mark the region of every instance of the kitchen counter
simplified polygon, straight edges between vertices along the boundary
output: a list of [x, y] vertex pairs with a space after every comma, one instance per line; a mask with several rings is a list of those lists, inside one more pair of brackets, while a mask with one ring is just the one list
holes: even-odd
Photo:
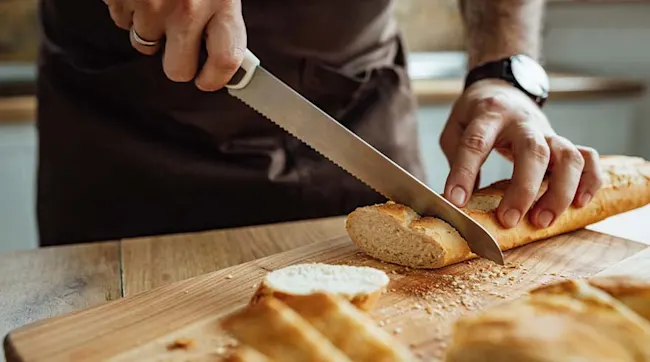
[[[4, 336], [9, 331], [24, 324], [145, 291], [156, 287], [316, 242], [334, 239], [345, 235], [344, 217], [330, 218], [226, 230], [90, 243], [0, 254], [0, 335]], [[650, 245], [650, 205], [605, 220], [587, 227], [589, 229], [640, 242]]]
[[[645, 91], [645, 86], [642, 82], [622, 78], [561, 73], [550, 73], [551, 87], [550, 100], [575, 100], [625, 96], [632, 97], [637, 96]], [[412, 83], [414, 92], [420, 105], [443, 103], [450, 103], [461, 93], [464, 79], [456, 77], [450, 78], [422, 79], [414, 79]], [[20, 93], [0, 93], [0, 123], [33, 122], [35, 118], [36, 105], [37, 103], [35, 97], [31, 95], [17, 95]], [[20, 87], [24, 88], [25, 84], [21, 83]], [[11, 94], [11, 96], [2, 97], [7, 94]]]
[[[549, 100], [577, 100], [623, 96], [632, 97], [642, 94], [645, 90], [645, 86], [642, 82], [622, 78], [561, 73], [549, 73], [551, 91], [549, 95]], [[463, 90], [464, 80], [460, 78], [451, 78], [449, 79], [434, 79], [430, 80], [420, 79], [413, 81], [413, 90], [417, 97], [418, 103], [422, 105], [453, 102]]]

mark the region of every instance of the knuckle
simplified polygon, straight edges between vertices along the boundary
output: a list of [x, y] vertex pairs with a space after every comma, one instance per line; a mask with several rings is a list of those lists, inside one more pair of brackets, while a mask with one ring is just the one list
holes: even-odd
[[524, 135], [523, 145], [526, 153], [531, 155], [535, 157], [539, 161], [547, 163], [550, 158], [550, 149], [547, 143], [539, 141], [534, 135]]
[[588, 157], [592, 159], [593, 160], [597, 160], [601, 157], [600, 156], [597, 150], [591, 147], [582, 147], [583, 152], [584, 150], [585, 157]]
[[242, 57], [243, 53], [240, 49], [236, 49], [228, 52], [223, 52], [216, 54], [214, 58], [214, 62], [218, 68], [224, 71], [229, 72], [235, 72], [239, 67], [242, 61]]
[[581, 153], [575, 147], [571, 146], [563, 146], [558, 150], [556, 155], [557, 159], [560, 164], [564, 164], [574, 168], [582, 170], [585, 162], [583, 157]]
[[482, 98], [477, 101], [477, 107], [486, 111], [504, 111], [507, 107], [507, 102], [504, 96], [500, 94], [493, 95]]
[[484, 135], [478, 134], [470, 134], [462, 137], [461, 144], [464, 148], [474, 153], [480, 154], [484, 154], [489, 152], [489, 145]]
[[198, 4], [199, 2], [195, 0], [177, 0], [177, 4], [179, 12], [182, 14], [186, 15], [191, 14], [195, 14], [197, 11]]
[[460, 181], [461, 181], [462, 184], [467, 184], [474, 176], [474, 171], [466, 165], [464, 164], [457, 164], [454, 168], [454, 172], [456, 175], [456, 179]]

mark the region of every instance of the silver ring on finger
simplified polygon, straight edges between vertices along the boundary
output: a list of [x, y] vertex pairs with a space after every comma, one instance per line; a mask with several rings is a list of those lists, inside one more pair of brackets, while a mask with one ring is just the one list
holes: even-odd
[[131, 27], [131, 32], [134, 40], [139, 44], [144, 46], [151, 47], [158, 45], [159, 41], [152, 41], [146, 40], [140, 37], [135, 30], [135, 27]]

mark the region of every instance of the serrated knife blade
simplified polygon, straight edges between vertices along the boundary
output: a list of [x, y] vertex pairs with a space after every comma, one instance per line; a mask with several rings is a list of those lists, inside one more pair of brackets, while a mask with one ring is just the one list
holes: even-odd
[[496, 241], [485, 228], [469, 217], [465, 213], [369, 144], [259, 65], [259, 60], [248, 50], [244, 63], [227, 87], [229, 94], [237, 98], [351, 174], [388, 199], [410, 207], [422, 216], [435, 216], [447, 222], [455, 228], [468, 243], [471, 251], [477, 255], [503, 265], [504, 259], [501, 249]]

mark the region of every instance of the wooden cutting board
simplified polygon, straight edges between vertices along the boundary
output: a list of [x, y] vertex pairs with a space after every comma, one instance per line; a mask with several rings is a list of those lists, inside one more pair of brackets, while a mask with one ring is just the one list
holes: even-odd
[[[364, 255], [346, 238], [311, 245], [168, 285], [92, 308], [37, 322], [12, 331], [5, 340], [7, 361], [218, 361], [231, 343], [218, 327], [218, 318], [246, 304], [260, 280], [268, 271], [296, 263], [321, 262], [372, 266], [386, 271], [390, 277], [389, 291], [380, 298], [378, 305], [371, 313], [379, 324], [425, 359], [436, 361], [442, 354], [451, 324], [457, 316], [520, 296], [532, 288], [557, 279], [590, 276], [600, 273], [615, 265], [625, 271], [618, 263], [646, 249], [646, 245], [586, 230], [582, 230], [530, 244], [505, 253], [508, 265], [502, 268], [486, 260], [474, 260], [437, 270], [415, 270], [379, 262]], [[178, 348], [178, 340], [191, 342], [185, 348]], [[638, 257], [638, 262], [649, 263], [650, 257]], [[648, 264], [643, 268], [631, 269], [647, 273]]]

